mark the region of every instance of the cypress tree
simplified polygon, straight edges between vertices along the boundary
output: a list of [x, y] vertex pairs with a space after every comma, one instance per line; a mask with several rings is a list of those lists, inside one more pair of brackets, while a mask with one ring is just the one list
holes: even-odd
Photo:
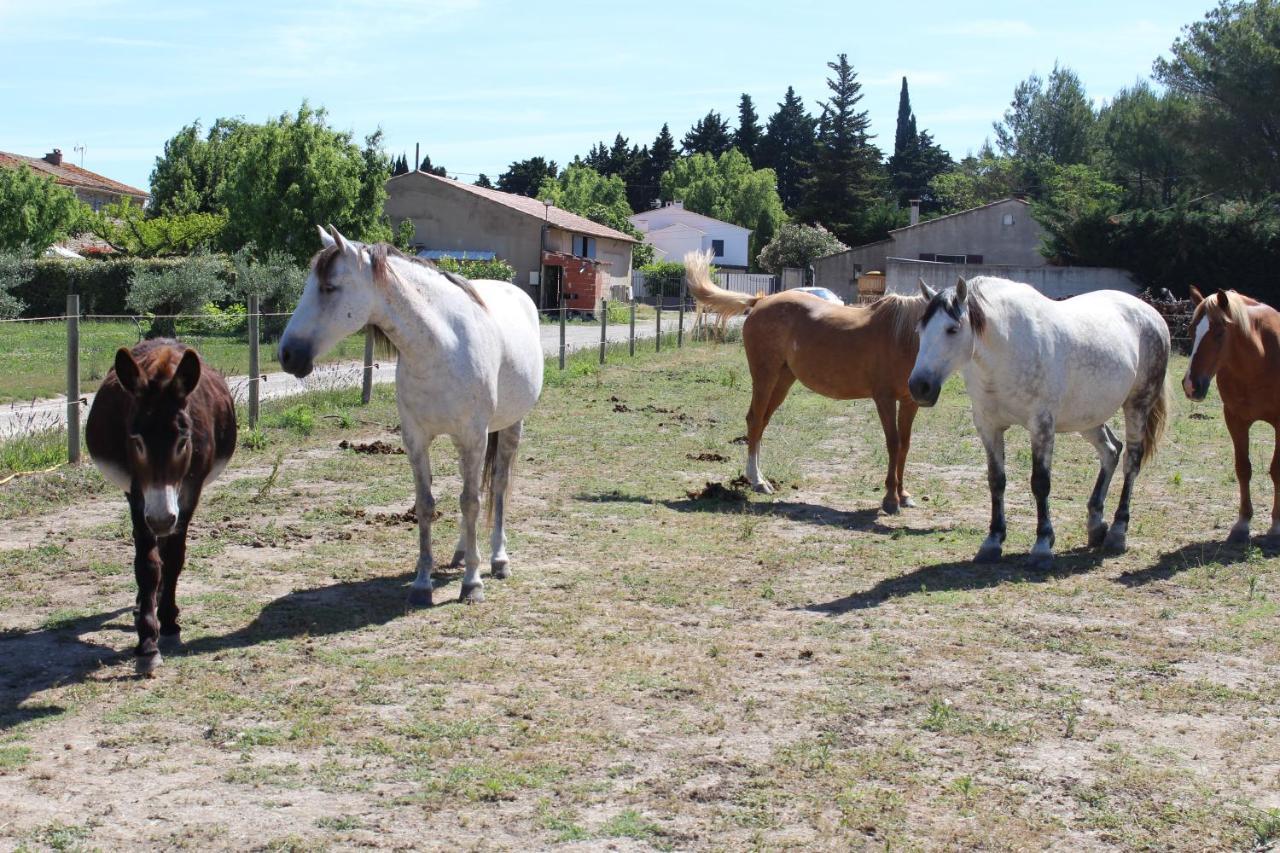
[[760, 168], [760, 146], [762, 134], [757, 113], [750, 95], [743, 92], [739, 106], [739, 122], [733, 138], [733, 145], [741, 151], [748, 159], [754, 168]]
[[768, 120], [759, 150], [759, 167], [771, 168], [775, 171], [779, 195], [787, 211], [794, 210], [801, 199], [803, 182], [809, 173], [809, 166], [814, 154], [816, 120], [806, 112], [802, 101], [796, 94], [793, 87], [789, 86], [777, 110]]

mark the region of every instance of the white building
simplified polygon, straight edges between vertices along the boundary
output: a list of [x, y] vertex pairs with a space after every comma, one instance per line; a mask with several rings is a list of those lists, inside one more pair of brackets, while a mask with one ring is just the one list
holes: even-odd
[[687, 252], [712, 250], [714, 256], [713, 263], [721, 269], [746, 270], [749, 262], [749, 241], [752, 230], [684, 209], [683, 202], [675, 201], [656, 209], [634, 214], [628, 220], [642, 233], [644, 242], [654, 245], [656, 260], [681, 261]]

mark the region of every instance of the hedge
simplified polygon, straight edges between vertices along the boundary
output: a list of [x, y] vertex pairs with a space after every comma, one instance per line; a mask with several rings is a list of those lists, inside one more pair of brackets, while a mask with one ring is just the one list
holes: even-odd
[[[83, 314], [131, 314], [126, 305], [130, 279], [135, 271], [161, 272], [188, 263], [187, 259], [149, 259], [127, 258], [96, 260], [67, 260], [51, 258], [41, 258], [21, 262], [21, 276], [25, 280], [10, 291], [26, 304], [21, 316], [29, 317], [62, 315], [66, 308], [66, 296], [71, 293], [80, 293], [80, 309]], [[220, 257], [223, 269], [222, 277], [230, 284], [234, 283], [234, 272], [228, 258]]]

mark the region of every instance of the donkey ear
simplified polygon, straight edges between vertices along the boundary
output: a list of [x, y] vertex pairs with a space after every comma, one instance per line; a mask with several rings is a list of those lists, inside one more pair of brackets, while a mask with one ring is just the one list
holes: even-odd
[[1202, 302], [1204, 297], [1198, 289], [1192, 284], [1189, 291], [1190, 293], [1190, 298], [1194, 306], [1198, 305]]
[[331, 248], [336, 244], [334, 239], [321, 225], [316, 225], [323, 248]]
[[141, 393], [145, 389], [145, 384], [142, 379], [142, 373], [128, 348], [122, 347], [116, 353], [114, 364], [117, 380], [123, 389], [135, 396]]
[[961, 275], [958, 279], [956, 287], [957, 301], [963, 303], [967, 301], [967, 282]]
[[176, 369], [170, 386], [179, 398], [184, 399], [196, 388], [201, 376], [201, 363], [196, 351], [188, 349], [184, 354]]
[[936, 296], [936, 291], [929, 286], [921, 276], [918, 280], [920, 291], [925, 300], [930, 301]]

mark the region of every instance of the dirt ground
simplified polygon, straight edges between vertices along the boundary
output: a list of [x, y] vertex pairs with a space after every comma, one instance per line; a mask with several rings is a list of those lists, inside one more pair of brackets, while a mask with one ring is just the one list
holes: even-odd
[[[0, 497], [0, 849], [956, 849], [1264, 849], [1280, 840], [1280, 561], [1276, 547], [1222, 545], [1236, 510], [1230, 447], [1217, 404], [1177, 402], [1168, 443], [1137, 487], [1127, 555], [1107, 558], [1085, 547], [1084, 512], [1096, 465], [1083, 438], [1059, 438], [1052, 495], [1059, 559], [1049, 572], [1024, 565], [1034, 530], [1026, 433], [1010, 433], [1009, 542], [1001, 565], [970, 563], [986, 528], [988, 500], [980, 448], [959, 382], [919, 418], [907, 478], [919, 506], [892, 517], [878, 512], [886, 457], [874, 407], [794, 391], [765, 436], [764, 472], [780, 485], [775, 496], [743, 494], [741, 433], [751, 385], [739, 345], [701, 345], [596, 370], [583, 358], [552, 379], [525, 435], [510, 520], [511, 580], [486, 582], [486, 604], [457, 606], [457, 574], [441, 568], [434, 609], [410, 609], [405, 600], [417, 549], [411, 482], [389, 387], [366, 409], [340, 391], [277, 403], [198, 513], [179, 594], [185, 641], [151, 680], [133, 676], [133, 581], [124, 502], [88, 470], [14, 481]], [[459, 485], [451, 445], [436, 443], [437, 559], [451, 556]], [[1255, 434], [1256, 531], [1265, 531], [1271, 435]], [[342, 443], [384, 443], [379, 453], [359, 453]]]

